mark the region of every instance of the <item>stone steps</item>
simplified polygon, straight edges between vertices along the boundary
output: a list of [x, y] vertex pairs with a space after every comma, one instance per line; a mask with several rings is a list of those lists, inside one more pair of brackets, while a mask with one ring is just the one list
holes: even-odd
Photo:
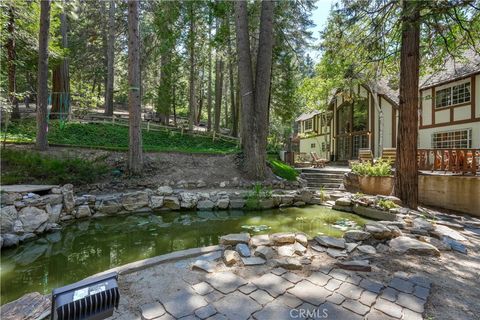
[[322, 188], [326, 190], [337, 190], [341, 188], [343, 184], [343, 179], [345, 170], [337, 170], [333, 168], [323, 168], [319, 169], [315, 168], [308, 168], [304, 169], [301, 169], [302, 178], [304, 178], [307, 182], [307, 187], [312, 188], [318, 189]]

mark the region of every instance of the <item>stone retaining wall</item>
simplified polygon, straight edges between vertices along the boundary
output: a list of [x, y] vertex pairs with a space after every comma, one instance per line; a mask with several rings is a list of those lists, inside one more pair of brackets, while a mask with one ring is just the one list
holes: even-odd
[[[0, 226], [1, 235], [0, 240], [0, 247], [8, 247], [15, 246], [24, 241], [34, 238], [39, 234], [59, 229], [61, 223], [77, 219], [108, 216], [140, 212], [176, 210], [213, 210], [246, 209], [248, 190], [220, 191], [209, 191], [175, 190], [168, 186], [160, 186], [156, 190], [146, 189], [139, 191], [100, 195], [90, 195], [74, 196], [72, 184], [68, 184], [61, 187], [54, 187], [42, 195], [34, 193], [4, 192], [1, 197]], [[255, 202], [256, 209], [269, 209], [277, 207], [300, 206], [308, 204], [318, 204], [322, 202], [318, 195], [305, 189], [291, 191], [281, 190], [274, 190], [271, 196], [264, 197]]]

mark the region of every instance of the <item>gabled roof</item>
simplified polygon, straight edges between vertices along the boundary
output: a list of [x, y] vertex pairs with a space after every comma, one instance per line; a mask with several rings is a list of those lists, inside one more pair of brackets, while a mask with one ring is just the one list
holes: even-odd
[[399, 90], [397, 89], [393, 89], [391, 85], [389, 83], [388, 79], [384, 78], [381, 78], [378, 82], [377, 80], [378, 92], [379, 94], [384, 96], [393, 102], [398, 106], [399, 102]]
[[315, 110], [314, 111], [307, 113], [303, 113], [298, 117], [294, 120], [297, 121], [304, 121], [314, 117], [316, 115], [321, 113], [321, 111]]
[[450, 81], [467, 76], [480, 72], [480, 55], [473, 50], [470, 49], [465, 51], [462, 55], [462, 59], [457, 59], [449, 58], [446, 60], [442, 69], [438, 71], [433, 71], [425, 76], [421, 77], [420, 82], [420, 88], [428, 87]]

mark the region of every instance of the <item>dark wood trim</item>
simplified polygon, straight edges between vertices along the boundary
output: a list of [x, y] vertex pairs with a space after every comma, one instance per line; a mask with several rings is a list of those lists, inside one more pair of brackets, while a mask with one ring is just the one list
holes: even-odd
[[476, 75], [472, 75], [470, 84], [471, 96], [471, 119], [475, 119], [476, 113]]
[[450, 122], [453, 122], [454, 120], [454, 108], [450, 108]]
[[450, 122], [446, 122], [437, 124], [435, 124], [424, 126], [419, 127], [419, 129], [427, 129], [432, 128], [443, 127], [453, 125], [471, 123], [480, 122], [480, 116], [479, 118], [469, 119], [462, 120]]
[[472, 105], [471, 104], [472, 101], [468, 101], [470, 102], [459, 103], [461, 104], [452, 105], [438, 108], [435, 108], [436, 111], [440, 111], [445, 110], [450, 108], [454, 109], [452, 108], [463, 107], [468, 105]]
[[432, 99], [431, 112], [431, 125], [435, 125], [435, 101], [436, 97], [434, 88], [432, 88], [432, 93], [431, 95]]
[[418, 126], [423, 126], [423, 102], [424, 98], [423, 100], [423, 95], [422, 91], [419, 92], [420, 102], [420, 110], [419, 121], [420, 125]]
[[398, 103], [395, 102], [390, 98], [386, 95], [384, 94], [379, 94], [380, 97], [382, 97], [391, 104], [394, 109], [398, 109]]
[[395, 148], [396, 148], [396, 136], [397, 126], [396, 121], [397, 123], [396, 114], [396, 110], [392, 110], [392, 147]]
[[[369, 98], [371, 101], [370, 106], [372, 111], [370, 113], [370, 120], [371, 124], [370, 135], [370, 142], [372, 154], [375, 154], [375, 108], [374, 103], [373, 94], [369, 92]], [[379, 106], [381, 110], [381, 97], [379, 97]]]
[[425, 87], [421, 87], [420, 90], [421, 91], [430, 89], [436, 87], [441, 86], [454, 82], [463, 80], [467, 78], [473, 77], [479, 74], [480, 74], [480, 71], [477, 71], [472, 74], [473, 73], [471, 73], [467, 75], [453, 79], [437, 83]]

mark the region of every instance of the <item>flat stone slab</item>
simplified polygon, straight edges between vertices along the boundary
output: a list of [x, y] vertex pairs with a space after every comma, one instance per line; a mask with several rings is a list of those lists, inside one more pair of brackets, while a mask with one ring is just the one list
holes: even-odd
[[389, 244], [390, 247], [394, 252], [408, 254], [430, 255], [434, 255], [436, 256], [440, 255], [440, 251], [434, 246], [424, 242], [408, 237], [404, 236], [400, 236], [391, 240]]
[[238, 287], [243, 286], [249, 282], [231, 272], [219, 272], [214, 274], [210, 274], [206, 277], [206, 281], [213, 287], [217, 290], [225, 294], [235, 291]]
[[460, 241], [466, 241], [467, 239], [457, 231], [452, 229], [447, 226], [441, 225], [437, 225], [432, 233], [433, 233], [439, 237], [440, 239], [444, 237], [449, 237], [455, 240]]
[[266, 260], [260, 257], [241, 257], [241, 259], [244, 265], [247, 266], [261, 265], [266, 263]]
[[336, 266], [342, 269], [356, 271], [370, 272], [372, 269], [368, 261], [364, 260], [350, 260], [352, 261], [348, 261], [338, 262], [337, 261]]
[[254, 300], [250, 298], [246, 295], [238, 291], [232, 293], [213, 303], [213, 305], [218, 312], [226, 317], [226, 319], [235, 320], [245, 320], [249, 318], [253, 313], [262, 309], [262, 306]]
[[220, 244], [225, 245], [235, 245], [239, 243], [244, 243], [248, 244], [250, 240], [250, 234], [248, 233], [240, 233], [236, 234], [230, 234], [220, 237]]
[[186, 290], [184, 289], [177, 292], [167, 301], [163, 303], [167, 311], [175, 317], [178, 318], [184, 317], [192, 314], [198, 309], [207, 305], [208, 305], [207, 301], [201, 296], [195, 293], [191, 290]]
[[341, 238], [336, 238], [325, 236], [319, 236], [315, 237], [315, 239], [319, 244], [326, 247], [340, 249], [344, 249], [345, 247], [345, 239]]
[[0, 187], [0, 188], [3, 192], [16, 193], [28, 193], [30, 192], [35, 193], [33, 192], [47, 191], [51, 190], [53, 188], [57, 188], [60, 186], [56, 185], [4, 185]]
[[3, 320], [34, 319], [41, 318], [40, 315], [45, 315], [45, 313], [50, 313], [51, 304], [50, 299], [43, 295], [37, 292], [33, 292], [25, 295], [18, 299], [4, 305], [0, 309], [0, 318]]
[[155, 303], [152, 303], [141, 306], [140, 310], [141, 312], [142, 320], [152, 320], [157, 318], [165, 314], [166, 312], [163, 306], [158, 302], [153, 302]]
[[298, 298], [314, 305], [319, 305], [325, 302], [327, 297], [331, 295], [331, 292], [306, 280], [303, 280], [295, 285], [294, 287], [288, 290], [289, 293]]
[[210, 273], [214, 272], [216, 269], [216, 263], [214, 262], [203, 260], [196, 260], [192, 265], [192, 270], [201, 270]]
[[293, 286], [293, 284], [280, 276], [275, 275], [271, 273], [268, 273], [252, 281], [257, 287], [266, 291], [273, 297], [277, 297], [285, 292], [285, 291]]

